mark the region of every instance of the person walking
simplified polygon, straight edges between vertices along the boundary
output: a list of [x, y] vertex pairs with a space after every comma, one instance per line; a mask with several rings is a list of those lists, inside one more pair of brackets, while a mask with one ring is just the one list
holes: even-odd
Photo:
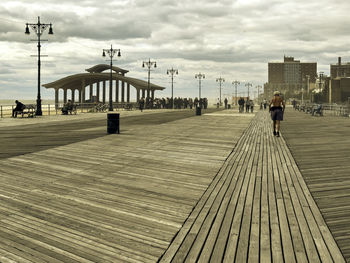
[[142, 97], [139, 101], [139, 108], [141, 112], [142, 112], [144, 108], [145, 102], [144, 98]]
[[280, 129], [280, 121], [284, 120], [283, 119], [283, 115], [285, 108], [285, 103], [283, 99], [280, 95], [280, 93], [279, 91], [275, 91], [272, 99], [270, 102], [269, 106], [269, 110], [271, 114], [271, 118], [273, 122], [273, 135], [279, 137], [280, 135], [279, 133]]
[[249, 113], [250, 107], [250, 103], [249, 98], [247, 98], [245, 103], [246, 107], [246, 113]]

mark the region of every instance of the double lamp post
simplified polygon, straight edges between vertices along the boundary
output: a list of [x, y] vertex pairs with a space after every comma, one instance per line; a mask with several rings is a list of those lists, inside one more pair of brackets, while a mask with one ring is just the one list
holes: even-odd
[[41, 96], [40, 87], [40, 78], [41, 62], [40, 58], [41, 54], [41, 41], [48, 41], [46, 40], [41, 40], [41, 36], [47, 27], [49, 27], [49, 32], [47, 33], [51, 35], [53, 34], [52, 23], [48, 24], [42, 23], [40, 21], [40, 17], [38, 17], [38, 22], [36, 23], [26, 23], [25, 34], [26, 34], [30, 35], [29, 26], [33, 29], [37, 36], [37, 40], [38, 44], [37, 43], [38, 51], [38, 77], [37, 104], [36, 113], [34, 113], [38, 116], [42, 116]]
[[117, 53], [117, 56], [120, 57], [121, 55], [120, 49], [113, 49], [112, 44], [110, 49], [103, 49], [102, 57], [106, 57], [106, 52], [110, 58], [110, 73], [109, 90], [109, 111], [113, 111], [112, 93], [112, 68], [113, 64], [112, 63], [114, 55]]

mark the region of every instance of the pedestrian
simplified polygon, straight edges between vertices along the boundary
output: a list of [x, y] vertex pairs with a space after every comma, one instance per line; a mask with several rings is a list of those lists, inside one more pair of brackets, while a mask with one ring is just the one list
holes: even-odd
[[139, 108], [142, 113], [144, 107], [145, 101], [143, 97], [139, 100]]
[[224, 101], [225, 107], [226, 110], [228, 106], [228, 99], [226, 97]]
[[15, 118], [17, 117], [17, 113], [19, 112], [23, 112], [24, 108], [25, 110], [25, 105], [17, 100], [14, 102], [16, 103], [16, 107], [13, 109], [12, 113], [12, 117]]
[[254, 104], [253, 100], [250, 100], [249, 102], [251, 113], [253, 113], [254, 108]]
[[244, 110], [244, 103], [245, 103], [243, 98], [241, 96], [240, 99], [238, 101], [239, 109], [239, 113], [242, 113]]
[[246, 113], [249, 113], [250, 107], [250, 102], [248, 98], [247, 99], [245, 104], [246, 106]]
[[280, 135], [279, 133], [280, 129], [280, 121], [284, 120], [283, 119], [283, 115], [285, 108], [285, 103], [283, 99], [280, 95], [280, 93], [279, 91], [275, 91], [272, 99], [270, 102], [269, 106], [269, 110], [271, 114], [271, 118], [273, 122], [273, 135], [279, 137]]
[[265, 98], [263, 102], [264, 108], [265, 111], [267, 107], [267, 100]]

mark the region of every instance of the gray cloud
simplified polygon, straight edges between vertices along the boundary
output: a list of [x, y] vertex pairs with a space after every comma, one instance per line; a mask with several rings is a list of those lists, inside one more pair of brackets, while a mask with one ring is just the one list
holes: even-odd
[[[175, 65], [181, 71], [177, 84], [187, 88], [177, 88], [185, 93], [196, 94], [197, 84], [192, 77], [200, 70], [208, 74], [207, 85], [213, 88], [206, 91], [215, 97], [216, 89], [215, 77], [222, 75], [228, 80], [232, 78], [244, 79], [261, 84], [267, 80], [267, 61], [281, 61], [284, 54], [306, 61], [318, 62], [318, 67], [324, 71], [329, 70], [329, 63], [335, 63], [338, 56], [343, 56], [345, 61], [350, 59], [348, 30], [350, 22], [347, 18], [350, 2], [339, 0], [332, 1], [324, 0], [293, 0], [237, 0], [233, 1], [223, 0], [216, 2], [205, 0], [180, 1], [166, 0], [119, 0], [106, 3], [99, 1], [48, 0], [44, 1], [15, 1], [3, 0], [0, 9], [0, 47], [3, 51], [1, 57], [0, 87], [4, 93], [7, 87], [30, 90], [36, 79], [36, 60], [29, 55], [36, 54], [36, 44], [29, 40], [35, 38], [35, 34], [24, 35], [25, 22], [35, 23], [39, 14], [43, 22], [53, 24], [54, 36], [48, 36], [46, 31], [42, 37], [50, 40], [43, 44], [43, 52], [50, 56], [43, 59], [43, 83], [55, 80], [66, 75], [82, 72], [93, 65], [107, 62], [101, 57], [102, 49], [111, 46], [122, 49], [122, 57], [117, 59], [115, 63], [129, 70], [132, 76], [144, 78], [145, 73], [141, 66], [141, 61], [149, 58], [156, 59], [160, 68], [154, 72], [154, 81], [167, 86], [169, 81], [165, 73], [165, 68]], [[16, 73], [18, 78], [12, 78]]]

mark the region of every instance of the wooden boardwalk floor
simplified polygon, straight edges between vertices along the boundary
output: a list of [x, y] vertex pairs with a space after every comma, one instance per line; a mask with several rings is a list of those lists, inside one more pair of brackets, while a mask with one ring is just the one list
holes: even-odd
[[[86, 123], [80, 132], [89, 132], [85, 140], [73, 142], [46, 145], [49, 137], [42, 139], [44, 147], [39, 151], [33, 151], [30, 142], [27, 154], [3, 156], [0, 162], [0, 263], [27, 262], [73, 262], [278, 262], [345, 262], [340, 250], [322, 216], [283, 137], [277, 139], [271, 135], [271, 122], [266, 112], [259, 112], [255, 117], [251, 114], [237, 114], [230, 110], [181, 119], [179, 115], [169, 123], [159, 115], [144, 123], [135, 122], [139, 117], [127, 120], [121, 134], [105, 136], [105, 122]], [[5, 141], [9, 141], [11, 133], [7, 131]], [[79, 137], [79, 132], [73, 131], [73, 135]], [[173, 113], [165, 113], [166, 119]]]
[[284, 136], [309, 189], [334, 237], [345, 257], [348, 263], [350, 260], [350, 119], [341, 117], [314, 117], [310, 115], [296, 111], [291, 110], [286, 113], [286, 119], [282, 125]]
[[[44, 150], [32, 152], [32, 145], [26, 154], [0, 159], [0, 262], [48, 262], [52, 263], [61, 262], [156, 262], [163, 253], [213, 179], [252, 118], [252, 115], [232, 116], [215, 116], [209, 115], [195, 116], [193, 110], [190, 117], [168, 122], [159, 115], [146, 123], [135, 117], [133, 123], [126, 125], [126, 120], [121, 119], [123, 125], [121, 134], [105, 136], [105, 120], [100, 127], [96, 121], [95, 127], [82, 127], [86, 133], [91, 129], [94, 138], [69, 144], [51, 145]], [[44, 143], [48, 140], [38, 128]], [[166, 113], [163, 118], [167, 118], [173, 113]], [[77, 131], [72, 134], [79, 137]], [[12, 135], [6, 132], [7, 137]]]
[[272, 136], [270, 120], [267, 112], [260, 112], [252, 122], [239, 141], [219, 172], [203, 195], [170, 245], [159, 261], [164, 262], [341, 262], [345, 261], [314, 200], [283, 138], [277, 138]]

